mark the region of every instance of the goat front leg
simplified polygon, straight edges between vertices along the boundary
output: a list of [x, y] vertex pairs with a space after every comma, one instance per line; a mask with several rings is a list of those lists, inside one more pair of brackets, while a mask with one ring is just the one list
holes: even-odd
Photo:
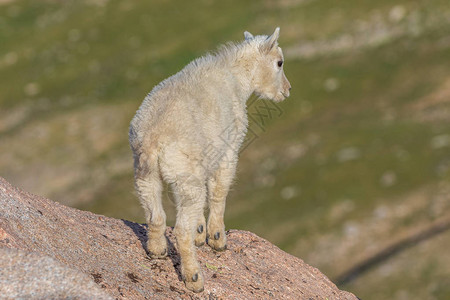
[[207, 228], [207, 242], [210, 247], [217, 251], [222, 251], [226, 249], [226, 236], [225, 231], [224, 218], [226, 199], [229, 189], [234, 177], [236, 164], [223, 163], [213, 177], [209, 178], [207, 183], [208, 185], [208, 192], [209, 214]]

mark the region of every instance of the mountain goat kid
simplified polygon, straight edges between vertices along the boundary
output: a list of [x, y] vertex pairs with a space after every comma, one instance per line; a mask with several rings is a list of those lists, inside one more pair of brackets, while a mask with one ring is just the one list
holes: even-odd
[[[197, 258], [195, 245], [200, 246], [206, 242], [216, 251], [226, 250], [226, 239], [224, 223], [225, 201], [235, 173], [239, 149], [244, 139], [248, 124], [246, 102], [252, 93], [264, 98], [279, 102], [289, 96], [291, 87], [283, 71], [284, 61], [282, 51], [278, 46], [279, 28], [270, 36], [261, 35], [254, 36], [248, 32], [244, 32], [245, 40], [238, 44], [229, 44], [220, 48], [216, 53], [207, 55], [194, 60], [178, 73], [161, 82], [147, 95], [130, 124], [129, 139], [134, 158], [135, 184], [139, 199], [145, 211], [148, 228], [147, 253], [152, 258], [164, 258], [168, 253], [167, 241], [164, 235], [166, 227], [166, 216], [161, 203], [163, 181], [167, 183], [173, 193], [177, 211], [176, 222], [174, 231], [181, 260], [181, 274], [187, 288], [195, 292], [201, 292], [204, 288], [204, 280]], [[209, 206], [208, 222], [205, 221], [204, 211], [207, 202]]]

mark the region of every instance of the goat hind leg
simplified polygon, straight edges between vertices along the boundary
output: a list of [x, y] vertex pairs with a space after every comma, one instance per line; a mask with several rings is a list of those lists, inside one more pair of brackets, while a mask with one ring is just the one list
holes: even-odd
[[203, 246], [205, 244], [206, 238], [206, 222], [204, 214], [204, 213], [203, 209], [202, 212], [197, 223], [196, 232], [196, 236], [194, 242], [197, 247]]
[[204, 279], [197, 259], [196, 250], [194, 245], [195, 239], [199, 225], [202, 221], [201, 214], [203, 214], [206, 196], [206, 186], [203, 181], [197, 179], [193, 177], [179, 182], [175, 185], [175, 193], [177, 200], [177, 213], [175, 229], [175, 234], [180, 255], [181, 261], [181, 270], [182, 276], [187, 288], [195, 292], [199, 292], [203, 291]]
[[147, 231], [148, 238], [146, 251], [151, 258], [163, 258], [167, 256], [168, 249], [165, 235], [166, 223], [166, 215], [163, 208], [161, 196], [163, 187], [161, 178], [157, 169], [144, 172], [138, 168], [135, 173], [135, 184], [139, 199], [144, 209], [146, 218], [148, 225], [148, 233]]

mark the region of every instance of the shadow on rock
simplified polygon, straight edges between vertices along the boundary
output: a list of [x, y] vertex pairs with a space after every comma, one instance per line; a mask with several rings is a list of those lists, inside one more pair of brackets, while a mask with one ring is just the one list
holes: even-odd
[[[147, 247], [147, 243], [148, 239], [147, 232], [148, 226], [145, 224], [141, 224], [122, 219], [123, 223], [127, 226], [132, 229], [132, 230], [139, 240], [143, 248], [148, 255], [149, 252]], [[168, 257], [171, 261], [179, 280], [182, 281], [181, 270], [181, 265], [179, 255], [177, 251], [175, 246], [167, 236], [168, 233], [166, 231], [166, 238], [168, 245]], [[155, 262], [158, 262], [158, 259], [151, 259], [147, 256], [148, 259]]]

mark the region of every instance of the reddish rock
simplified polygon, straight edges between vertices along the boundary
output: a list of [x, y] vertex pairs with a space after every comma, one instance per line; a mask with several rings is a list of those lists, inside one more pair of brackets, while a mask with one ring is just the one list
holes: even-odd
[[162, 299], [173, 298], [190, 299], [253, 299], [260, 298], [285, 299], [357, 299], [353, 294], [340, 290], [321, 272], [252, 233], [243, 231], [231, 230], [227, 232], [228, 250], [217, 253], [206, 245], [198, 249], [198, 256], [203, 269], [205, 280], [205, 289], [203, 293], [195, 294], [185, 289], [179, 273], [179, 260], [171, 227], [166, 231], [169, 242], [169, 257], [164, 260], [151, 260], [147, 257], [143, 246], [147, 237], [145, 225], [106, 217], [64, 206], [47, 199], [27, 193], [12, 186], [0, 176], [0, 247], [12, 248], [47, 256], [70, 268], [88, 276], [107, 294], [120, 299]]

